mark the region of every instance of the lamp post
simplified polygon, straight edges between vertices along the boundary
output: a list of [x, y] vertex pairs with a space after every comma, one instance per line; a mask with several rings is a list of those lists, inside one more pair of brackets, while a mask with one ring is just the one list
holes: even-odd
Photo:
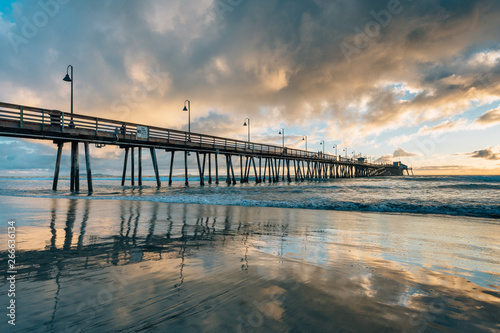
[[325, 152], [325, 142], [326, 141], [322, 140], [320, 141], [320, 145], [322, 145], [323, 151], [323, 156]]
[[250, 118], [245, 118], [245, 121], [243, 125], [244, 126], [248, 127], [248, 140], [246, 141], [250, 142]]
[[184, 106], [183, 111], [187, 111], [188, 113], [188, 133], [190, 133], [190, 100], [186, 100], [184, 104]]
[[337, 156], [338, 155], [337, 152], [338, 145], [334, 145], [333, 147], [335, 150], [335, 155]]
[[281, 128], [279, 132], [279, 135], [282, 135], [282, 144], [283, 148], [285, 147], [284, 142], [285, 132], [283, 128]]
[[[67, 69], [67, 73], [65, 77], [64, 76], [63, 81], [70, 82], [71, 84], [71, 114], [70, 127], [74, 127], [73, 118], [73, 67], [72, 65], [68, 65]], [[69, 69], [71, 66], [71, 76], [69, 76]]]
[[353, 160], [355, 157], [355, 150], [353, 150], [352, 152]]
[[345, 157], [347, 160], [347, 152], [348, 154], [347, 148], [344, 148], [343, 151], [345, 151]]
[[302, 140], [304, 141], [305, 139], [305, 143], [306, 153], [308, 151], [307, 142], [307, 136], [303, 136]]

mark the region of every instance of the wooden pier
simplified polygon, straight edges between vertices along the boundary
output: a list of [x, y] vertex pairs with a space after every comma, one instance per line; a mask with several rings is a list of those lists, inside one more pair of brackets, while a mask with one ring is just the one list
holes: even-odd
[[[249, 142], [220, 137], [101, 118], [75, 114], [59, 111], [0, 102], [0, 136], [45, 140], [52, 140], [57, 146], [53, 183], [53, 191], [57, 190], [61, 158], [65, 144], [71, 144], [70, 190], [80, 191], [79, 151], [80, 143], [84, 146], [87, 177], [87, 191], [93, 192], [90, 150], [88, 145], [93, 144], [98, 148], [107, 145], [115, 145], [125, 150], [121, 185], [125, 184], [130, 156], [130, 165], [131, 185], [135, 185], [135, 169], [136, 163], [138, 168], [137, 183], [142, 186], [142, 149], [148, 149], [151, 156], [157, 187], [161, 186], [159, 166], [156, 151], [170, 153], [170, 163], [168, 184], [172, 185], [174, 159], [183, 153], [185, 186], [189, 186], [188, 173], [188, 158], [195, 156], [201, 186], [214, 183], [219, 185], [220, 177], [225, 177], [225, 182], [229, 185], [238, 183], [235, 174], [235, 164], [239, 163], [240, 169], [239, 182], [249, 183], [251, 176], [256, 183], [287, 181], [302, 181], [307, 179], [369, 177], [378, 176], [399, 176], [411, 170], [400, 163], [390, 164], [380, 164], [368, 163], [363, 159], [352, 159], [326, 154], [265, 144]], [[225, 164], [225, 173], [220, 174], [220, 160]]]

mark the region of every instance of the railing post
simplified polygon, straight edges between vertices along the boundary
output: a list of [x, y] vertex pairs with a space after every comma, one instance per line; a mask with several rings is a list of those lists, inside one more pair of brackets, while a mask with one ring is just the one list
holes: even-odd
[[169, 144], [170, 140], [170, 130], [167, 129], [167, 141]]
[[24, 107], [22, 106], [21, 105], [20, 112], [20, 128], [23, 128], [24, 113], [23, 111]]
[[64, 113], [61, 113], [61, 132], [64, 132]]
[[98, 134], [98, 118], [95, 118], [96, 125], [95, 126], [95, 133], [97, 137]]
[[44, 109], [42, 109], [42, 131], [44, 131], [44, 115], [45, 117]]

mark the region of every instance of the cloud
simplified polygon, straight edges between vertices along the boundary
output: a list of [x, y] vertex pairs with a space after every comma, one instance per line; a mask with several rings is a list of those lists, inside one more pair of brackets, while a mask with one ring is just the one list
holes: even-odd
[[480, 150], [467, 154], [472, 158], [478, 158], [490, 160], [500, 160], [500, 154], [497, 153], [492, 150], [492, 148], [487, 148], [485, 149]]
[[384, 155], [375, 160], [375, 163], [392, 163], [393, 160], [393, 156], [391, 155]]
[[[495, 1], [479, 0], [450, 5], [446, 2], [402, 3], [402, 12], [396, 15], [347, 63], [340, 46], [343, 41], [352, 43], [357, 34], [357, 28], [364, 30], [367, 23], [375, 20], [371, 13], [387, 9], [388, 1], [292, 1], [294, 5], [284, 6], [278, 1], [247, 1], [221, 15], [217, 15], [214, 1], [166, 1], [139, 2], [127, 1], [91, 4], [72, 2], [60, 7], [58, 14], [27, 43], [19, 46], [19, 54], [15, 55], [8, 39], [3, 34], [0, 43], [3, 47], [1, 76], [5, 85], [12, 85], [0, 97], [6, 100], [21, 87], [34, 94], [33, 101], [45, 107], [66, 108], [69, 91], [60, 78], [67, 62], [75, 65], [76, 105], [79, 111], [98, 115], [124, 94], [130, 94], [140, 78], [143, 68], [159, 66], [169, 75], [170, 88], [148, 91], [147, 98], [135, 108], [137, 112], [129, 115], [130, 120], [154, 119], [155, 115], [174, 112], [186, 97], [199, 105], [193, 121], [216, 109], [220, 113], [257, 117], [263, 110], [280, 109], [279, 118], [289, 126], [299, 124], [311, 117], [322, 117], [330, 126], [330, 137], [349, 138], [356, 129], [366, 135], [435, 119], [441, 119], [464, 112], [473, 101], [498, 96], [498, 51], [492, 41], [500, 24], [497, 19], [500, 5]], [[40, 9], [36, 1], [16, 2], [18, 9], [10, 18], [2, 17], [2, 24], [16, 33], [22, 34], [23, 17], [31, 18]], [[492, 72], [492, 85], [486, 86], [478, 80], [478, 74]], [[397, 91], [395, 85], [404, 85], [413, 94], [411, 99], [400, 100], [407, 91]], [[160, 121], [165, 125], [174, 124], [163, 116]], [[38, 66], [36, 59], [42, 59], [45, 66]], [[78, 48], [70, 47], [78, 40]]]
[[481, 124], [490, 125], [500, 123], [500, 108], [496, 108], [498, 109], [491, 110], [485, 113], [476, 120], [476, 123]]
[[[69, 110], [70, 88], [62, 79], [68, 64], [75, 65], [75, 112], [175, 128], [186, 128], [187, 118], [181, 111], [185, 98], [193, 102], [191, 127], [206, 134], [245, 136], [245, 129], [239, 123], [248, 116], [257, 126], [251, 127], [255, 134], [279, 127], [304, 129], [312, 121], [320, 120], [325, 127], [325, 141], [358, 142], [370, 136], [378, 137], [384, 132], [421, 126], [429, 122], [442, 123], [440, 127], [423, 129], [421, 134], [462, 128], [464, 123], [453, 124], [454, 120], [472, 107], [500, 101], [500, 50], [497, 33], [500, 29], [500, 2], [492, 0], [448, 1], [401, 1], [403, 10], [391, 16], [390, 22], [375, 29], [363, 47], [354, 43], [370, 22], [378, 21], [372, 14], [387, 10], [388, 0], [289, 0], [286, 5], [279, 0], [232, 1], [239, 4], [223, 13], [217, 12], [217, 2], [213, 0], [130, 1], [69, 2], [59, 6], [58, 11], [34, 36], [23, 37], [24, 18], [30, 19], [42, 9], [36, 0], [16, 0], [12, 10], [0, 15], [0, 101]], [[359, 49], [348, 62], [341, 48], [343, 41]], [[477, 125], [497, 124], [497, 112], [477, 119]], [[152, 84], [147, 72], [150, 68], [165, 74], [157, 85]], [[9, 33], [14, 33], [25, 39], [15, 53]], [[120, 107], [128, 113], [118, 112], [113, 105]]]
[[500, 108], [499, 108], [488, 111], [475, 120], [473, 121], [464, 118], [460, 118], [457, 120], [446, 120], [436, 125], [430, 127], [426, 125], [422, 126], [416, 133], [391, 138], [388, 143], [392, 145], [395, 145], [417, 139], [418, 137], [427, 136], [435, 137], [446, 133], [482, 130], [500, 124]]
[[408, 152], [401, 148], [398, 148], [398, 149], [394, 151], [393, 156], [394, 158], [409, 157], [414, 157], [419, 155], [415, 153], [412, 153]]

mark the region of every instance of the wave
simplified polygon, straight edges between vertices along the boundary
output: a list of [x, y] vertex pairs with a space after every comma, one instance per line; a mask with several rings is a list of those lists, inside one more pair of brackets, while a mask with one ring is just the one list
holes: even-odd
[[107, 200], [145, 201], [170, 203], [214, 205], [257, 207], [268, 207], [298, 209], [331, 210], [336, 211], [354, 211], [388, 213], [423, 214], [477, 217], [481, 218], [500, 219], [500, 205], [445, 203], [430, 201], [414, 202], [410, 203], [397, 200], [386, 200], [374, 202], [334, 201], [316, 197], [310, 197], [308, 201], [302, 200], [269, 200], [244, 198], [236, 193], [231, 195], [221, 196], [213, 195], [207, 196], [178, 194], [169, 196], [149, 195], [104, 195], [100, 196], [66, 195], [35, 195], [18, 192], [9, 194], [9, 196], [24, 197], [35, 197], [62, 199]]
[[482, 190], [480, 189], [489, 190], [500, 190], [500, 185], [494, 184], [450, 184], [448, 185], [440, 185], [435, 187], [435, 188], [448, 189], [452, 189], [471, 190]]
[[490, 175], [488, 176], [422, 176], [406, 177], [400, 178], [406, 181], [421, 182], [447, 182], [470, 183], [500, 183], [500, 176], [494, 175]]

